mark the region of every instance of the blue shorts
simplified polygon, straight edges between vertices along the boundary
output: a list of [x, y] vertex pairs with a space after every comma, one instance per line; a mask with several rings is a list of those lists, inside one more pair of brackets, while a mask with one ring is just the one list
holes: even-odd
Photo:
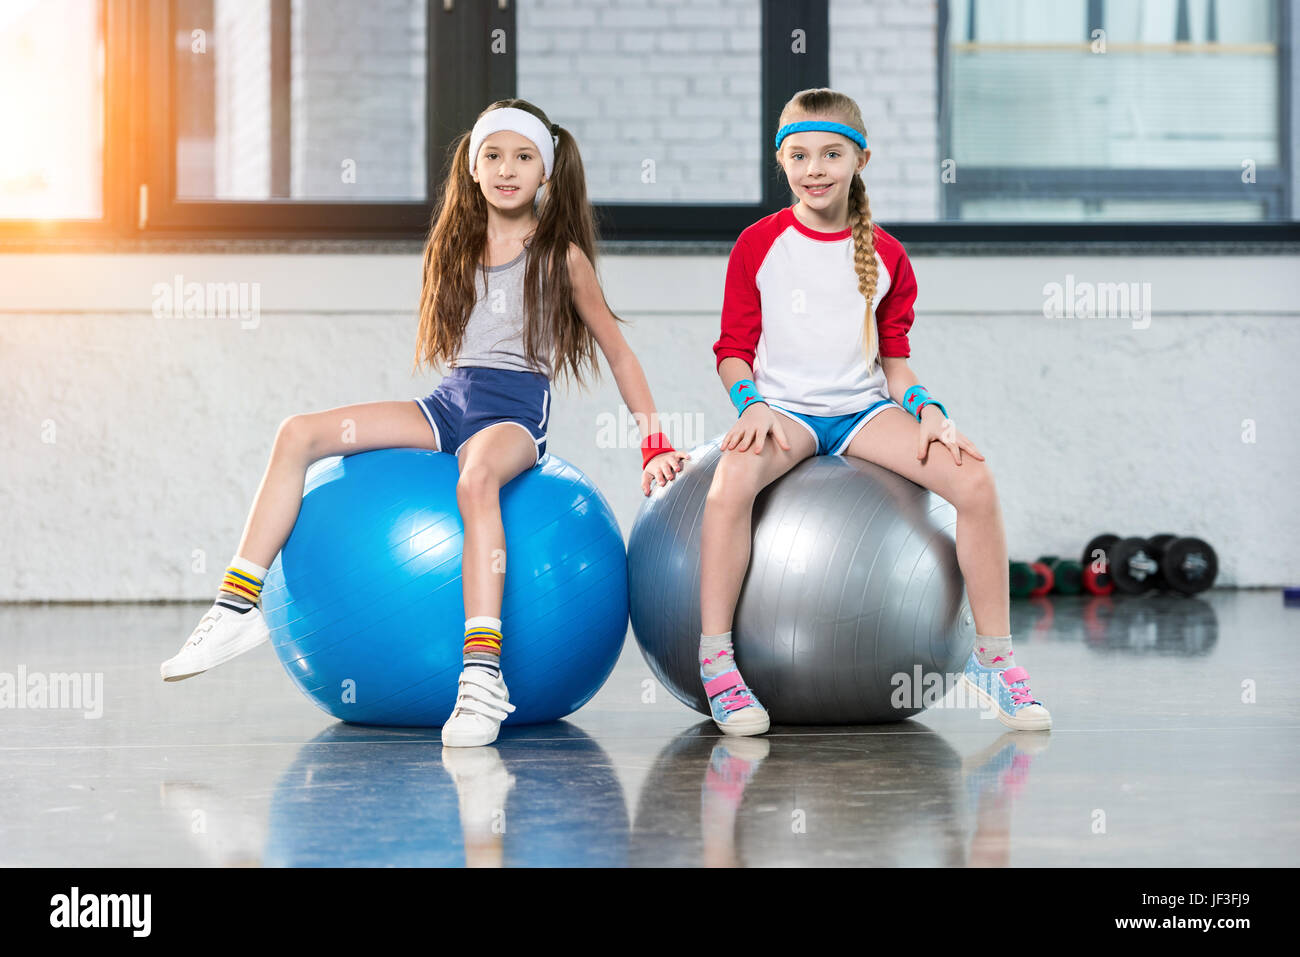
[[534, 443], [536, 454], [534, 468], [546, 452], [550, 388], [549, 379], [540, 373], [484, 367], [462, 366], [451, 369], [433, 393], [415, 401], [433, 429], [439, 450], [456, 454], [473, 435], [492, 425], [509, 422], [525, 430]]
[[873, 403], [866, 410], [833, 416], [817, 416], [793, 411], [769, 402], [770, 406], [795, 419], [811, 433], [817, 444], [815, 455], [842, 454], [862, 427], [878, 413], [891, 406], [901, 408], [899, 404], [890, 398], [885, 398]]

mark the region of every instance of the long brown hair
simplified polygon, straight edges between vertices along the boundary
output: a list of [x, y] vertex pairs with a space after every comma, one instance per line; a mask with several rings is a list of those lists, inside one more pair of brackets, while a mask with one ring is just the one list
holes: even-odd
[[[863, 337], [866, 358], [870, 363], [876, 350], [873, 304], [878, 278], [878, 265], [876, 257], [874, 227], [864, 181], [856, 172], [852, 178], [848, 199], [848, 220], [852, 230], [854, 250], [854, 266], [858, 279], [858, 288], [866, 300]], [[802, 118], [829, 117], [858, 131], [866, 138], [865, 125], [856, 102], [845, 94], [826, 88], [812, 88], [797, 92], [782, 109], [777, 128]], [[849, 141], [859, 157], [866, 151]], [[776, 154], [779, 162], [780, 150]]]
[[[577, 142], [567, 129], [552, 124], [542, 110], [525, 100], [514, 98], [493, 102], [479, 116], [498, 108], [513, 107], [534, 114], [557, 138], [552, 174], [543, 188], [536, 229], [526, 244], [523, 345], [528, 361], [535, 364], [545, 352], [554, 378], [570, 376], [581, 386], [584, 366], [590, 365], [596, 379], [600, 376], [596, 341], [575, 307], [568, 267], [569, 244], [576, 243], [594, 265], [596, 258], [597, 233], [594, 214], [587, 196], [585, 174]], [[487, 201], [469, 173], [469, 130], [455, 141], [434, 213], [424, 255], [415, 369], [441, 365], [459, 355], [469, 315], [478, 297], [474, 273], [480, 267], [486, 284]]]

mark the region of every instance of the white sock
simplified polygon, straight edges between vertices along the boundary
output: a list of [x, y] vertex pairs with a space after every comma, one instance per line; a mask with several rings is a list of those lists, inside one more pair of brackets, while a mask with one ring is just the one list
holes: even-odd
[[710, 678], [735, 668], [734, 651], [732, 644], [732, 630], [713, 636], [701, 634], [698, 658], [703, 674]]
[[[980, 664], [986, 667], [998, 667], [1004, 669], [1012, 666], [1012, 636], [1009, 634], [1005, 636], [984, 636], [976, 634], [976, 654]], [[997, 661], [992, 660], [999, 657], [1003, 660]]]

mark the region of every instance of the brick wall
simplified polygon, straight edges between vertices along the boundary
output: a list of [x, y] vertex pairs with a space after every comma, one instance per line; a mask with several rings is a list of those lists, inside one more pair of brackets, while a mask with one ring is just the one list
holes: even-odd
[[[293, 0], [291, 16], [292, 51], [291, 154], [292, 195], [296, 198], [386, 199], [423, 199], [425, 192], [425, 4], [420, 0]], [[355, 164], [355, 182], [344, 181], [344, 161]]]
[[[421, 0], [293, 0], [290, 17], [291, 47], [290, 164], [292, 197], [318, 199], [421, 199], [425, 192], [425, 7]], [[271, 153], [270, 104], [271, 74], [270, 7], [268, 0], [215, 0], [213, 49], [216, 74], [215, 136], [216, 198], [261, 199], [270, 198]], [[345, 180], [345, 161], [355, 173], [354, 181]]]
[[552, 120], [568, 128], [580, 142], [592, 200], [614, 202], [755, 202], [761, 197], [759, 132], [772, 121], [760, 119], [760, 6], [757, 0], [713, 0], [705, 4], [676, 0], [525, 0], [517, 5], [518, 94], [541, 107]]
[[875, 219], [887, 222], [936, 220], [941, 213], [937, 64], [938, 4], [933, 0], [832, 0], [830, 7], [830, 86], [855, 98], [863, 115], [872, 156], [863, 174]]

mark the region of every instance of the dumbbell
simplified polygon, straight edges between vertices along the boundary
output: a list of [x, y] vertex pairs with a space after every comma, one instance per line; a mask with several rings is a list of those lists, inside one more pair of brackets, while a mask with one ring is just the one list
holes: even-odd
[[1111, 594], [1116, 588], [1110, 573], [1110, 564], [1109, 549], [1120, 540], [1119, 536], [1107, 533], [1094, 537], [1085, 547], [1081, 561], [1081, 582], [1084, 590], [1094, 595], [1102, 596]]
[[1012, 561], [1009, 564], [1009, 585], [1010, 597], [1014, 599], [1028, 597], [1038, 584], [1038, 576], [1028, 563]]
[[1013, 561], [1009, 563], [1009, 589], [1011, 598], [1039, 597], [1051, 591], [1055, 582], [1055, 576], [1052, 568], [1041, 561], [1030, 563]]
[[1217, 556], [1212, 547], [1201, 539], [1162, 534], [1147, 539], [1135, 537], [1118, 540], [1107, 549], [1112, 580], [1120, 590], [1130, 594], [1141, 594], [1154, 588], [1169, 589], [1188, 595], [1199, 593], [1211, 587], [1217, 575]]
[[1070, 560], [1062, 559], [1056, 556], [1041, 556], [1036, 564], [1044, 565], [1051, 571], [1054, 581], [1052, 589], [1056, 594], [1071, 595], [1078, 595], [1082, 589], [1082, 568], [1080, 563]]

